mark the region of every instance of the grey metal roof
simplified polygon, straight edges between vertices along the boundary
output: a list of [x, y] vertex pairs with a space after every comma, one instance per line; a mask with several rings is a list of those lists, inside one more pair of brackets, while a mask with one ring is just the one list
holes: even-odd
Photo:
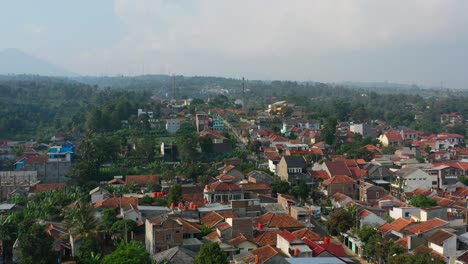
[[168, 263], [181, 264], [193, 263], [196, 253], [187, 249], [180, 247], [177, 246], [158, 253], [153, 256], [154, 260], [156, 260], [157, 263], [162, 262], [166, 260]]
[[284, 159], [289, 169], [290, 168], [303, 168], [307, 167], [306, 161], [305, 161], [303, 157], [299, 156], [283, 156]]

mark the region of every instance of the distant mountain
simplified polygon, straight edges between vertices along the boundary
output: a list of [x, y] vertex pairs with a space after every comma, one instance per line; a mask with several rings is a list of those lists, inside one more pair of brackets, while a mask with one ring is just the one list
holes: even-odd
[[16, 49], [7, 49], [0, 52], [0, 74], [34, 74], [48, 76], [75, 76], [77, 75], [58, 66], [52, 64], [46, 61], [28, 54]]

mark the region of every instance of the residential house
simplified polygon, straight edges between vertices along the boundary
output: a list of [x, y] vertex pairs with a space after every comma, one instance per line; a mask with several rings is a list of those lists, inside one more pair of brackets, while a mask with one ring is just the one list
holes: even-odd
[[246, 183], [240, 182], [239, 185], [241, 189], [245, 192], [251, 192], [259, 194], [271, 195], [272, 193], [272, 188], [270, 184], [266, 183], [256, 183], [248, 182]]
[[287, 214], [285, 214], [268, 212], [256, 218], [254, 222], [255, 226], [258, 226], [260, 223], [262, 227], [266, 229], [285, 229], [291, 231], [299, 230], [300, 229], [304, 228], [304, 224], [303, 224], [289, 215]]
[[238, 249], [238, 253], [245, 253], [251, 250], [258, 248], [259, 246], [250, 240], [242, 234], [240, 234], [240, 235], [230, 240], [229, 243], [230, 244]]
[[363, 136], [363, 137], [367, 136], [373, 139], [376, 138], [376, 130], [372, 127], [370, 125], [363, 123], [365, 124], [351, 124], [349, 129], [351, 132], [359, 134]]
[[448, 258], [451, 256], [455, 255], [457, 250], [457, 235], [450, 232], [444, 229], [440, 229], [431, 235], [427, 237], [428, 245], [428, 247], [432, 249], [436, 252], [442, 255], [446, 258]]
[[150, 219], [146, 219], [145, 224], [145, 245], [147, 250], [150, 254], [154, 254], [168, 249], [173, 247], [182, 245], [183, 239], [183, 224], [179, 220], [172, 217], [168, 217], [167, 215], [163, 215]]
[[338, 175], [345, 175], [351, 177], [353, 176], [351, 171], [347, 165], [345, 161], [341, 160], [339, 161], [335, 161], [325, 162], [322, 166], [323, 170], [325, 170], [331, 178], [332, 177]]
[[61, 223], [49, 223], [44, 230], [47, 234], [53, 237], [54, 241], [52, 245], [53, 250], [60, 253], [61, 258], [66, 259], [77, 256], [79, 248], [81, 245], [82, 239], [78, 236], [71, 236], [68, 230], [67, 226]]
[[464, 121], [463, 115], [457, 112], [452, 112], [454, 113], [442, 114], [440, 116], [440, 120], [441, 124], [448, 125], [453, 125], [462, 124]]
[[288, 103], [285, 101], [280, 101], [273, 103], [269, 105], [268, 106], [267, 112], [271, 114], [276, 114], [274, 115], [281, 114], [282, 110], [288, 106]]
[[184, 264], [193, 263], [197, 253], [194, 252], [185, 248], [178, 246], [156, 253], [153, 257], [153, 258], [156, 262], [157, 263], [165, 263]]
[[234, 177], [233, 182], [237, 182], [241, 181], [245, 179], [245, 175], [244, 174], [240, 168], [233, 165], [229, 165], [222, 168], [222, 174], [229, 175]]
[[332, 207], [335, 208], [341, 208], [345, 207], [346, 204], [353, 201], [354, 200], [350, 197], [346, 195], [339, 192], [337, 192], [331, 196]]
[[340, 193], [350, 197], [353, 199], [357, 199], [357, 194], [356, 181], [353, 179], [345, 175], [337, 175], [339, 176], [334, 176], [322, 182], [322, 190], [326, 196], [330, 197], [339, 192]]
[[250, 251], [249, 252], [240, 254], [233, 257], [234, 264], [249, 264], [253, 263], [264, 264], [273, 264], [284, 263], [284, 257], [282, 251], [274, 246], [266, 245]]
[[401, 134], [396, 131], [388, 131], [381, 135], [379, 138], [383, 146], [391, 146], [397, 148], [404, 145], [404, 140]]
[[286, 230], [282, 230], [277, 235], [277, 243], [276, 247], [278, 248], [289, 257], [312, 257], [312, 251], [309, 247], [305, 242], [298, 238], [290, 232]]
[[427, 238], [433, 234], [440, 229], [448, 226], [449, 222], [442, 220], [438, 218], [434, 218], [424, 222], [415, 225], [411, 225], [403, 230], [403, 235], [407, 236], [408, 244], [408, 250], [412, 250], [417, 247], [425, 244]]
[[426, 172], [418, 168], [410, 167], [405, 167], [395, 173], [396, 177], [394, 183], [392, 183], [392, 191], [395, 193], [407, 192], [411, 192], [418, 188], [422, 188], [426, 189], [437, 188], [437, 177], [433, 175], [430, 175]]
[[358, 212], [359, 223], [361, 227], [365, 225], [373, 226], [374, 227], [378, 227], [386, 223], [386, 220], [383, 219], [372, 212], [366, 209], [363, 209]]
[[359, 189], [360, 194], [359, 196], [361, 201], [364, 202], [371, 203], [371, 204], [375, 202], [386, 195], [388, 193], [387, 192], [384, 188], [374, 185], [373, 184], [364, 182], [360, 184]]
[[300, 179], [304, 180], [306, 184], [311, 185], [313, 184], [313, 179], [308, 173], [307, 168], [307, 164], [304, 158], [299, 156], [283, 156], [278, 164], [277, 174], [281, 179], [289, 182], [295, 185]]
[[258, 183], [265, 183], [272, 184], [273, 182], [273, 177], [268, 174], [262, 171], [257, 170], [253, 170], [247, 174], [247, 177], [249, 182]]
[[[323, 244], [318, 241], [313, 241], [307, 238], [301, 239], [306, 243], [313, 252], [312, 256], [318, 260], [324, 259], [324, 261], [318, 263], [347, 263], [345, 262], [339, 262], [339, 259], [348, 257], [344, 249], [342, 244], [338, 244], [330, 243], [329, 239], [324, 239]], [[339, 258], [337, 262], [335, 259], [330, 259], [333, 257]]]
[[232, 200], [244, 199], [244, 191], [237, 185], [233, 181], [235, 177], [226, 174], [222, 174], [217, 177], [218, 181], [215, 182], [209, 185], [206, 185], [204, 191], [204, 199], [208, 201], [208, 203], [217, 203], [215, 202], [227, 203]]
[[91, 203], [95, 204], [96, 203], [101, 202], [101, 201], [112, 197], [112, 194], [106, 189], [102, 187], [98, 186], [89, 192], [89, 194], [91, 197]]

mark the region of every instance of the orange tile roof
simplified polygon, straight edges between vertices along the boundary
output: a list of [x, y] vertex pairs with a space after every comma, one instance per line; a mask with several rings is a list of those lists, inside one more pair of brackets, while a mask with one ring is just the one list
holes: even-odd
[[248, 240], [245, 236], [241, 234], [241, 235], [237, 236], [239, 237], [234, 238], [229, 241], [230, 244], [236, 247], [243, 242], [248, 241]]
[[399, 218], [390, 223], [386, 223], [377, 229], [380, 232], [384, 234], [389, 231], [392, 230], [399, 232], [403, 229], [410, 225], [412, 222], [403, 218]]
[[321, 179], [326, 180], [330, 178], [330, 177], [326, 171], [322, 170], [317, 171], [309, 170], [310, 175], [316, 179]]
[[342, 183], [354, 184], [356, 181], [348, 176], [344, 175], [336, 175], [338, 176], [334, 176], [331, 178], [326, 180], [321, 184], [326, 186], [332, 184], [344, 184]]
[[257, 183], [250, 182], [246, 183], [240, 184], [241, 189], [246, 191], [263, 190], [271, 190], [271, 185], [267, 183]]
[[206, 236], [208, 239], [212, 241], [212, 240], [219, 239], [220, 237], [218, 233], [216, 232], [218, 231], [214, 231], [212, 232]]
[[362, 210], [359, 214], [359, 218], [361, 218], [361, 219], [366, 217], [372, 214], [373, 214], [373, 213], [366, 209]]
[[407, 233], [412, 234], [424, 233], [425, 232], [441, 226], [448, 225], [448, 222], [438, 218], [434, 218], [432, 219], [427, 221], [410, 227], [405, 230]]
[[395, 243], [399, 245], [405, 249], [407, 250], [408, 248], [408, 237], [404, 236], [406, 237], [403, 237], [396, 241]]
[[454, 203], [455, 202], [449, 199], [438, 196], [435, 196], [431, 198], [434, 198], [439, 206], [444, 207], [448, 207]]
[[295, 236], [301, 239], [306, 238], [313, 241], [322, 241], [323, 239], [320, 235], [312, 231], [308, 228], [305, 228], [292, 232]]
[[188, 234], [201, 233], [201, 229], [200, 231], [201, 226], [195, 223], [190, 222], [180, 217], [178, 217], [174, 218], [178, 220], [182, 223], [183, 227], [183, 232], [184, 234]]
[[105, 199], [99, 202], [94, 205], [94, 208], [119, 208], [120, 204], [123, 208], [130, 204], [134, 207], [132, 208], [138, 208], [138, 198], [136, 197], [118, 197], [120, 198], [114, 197], [106, 199]]
[[290, 232], [286, 230], [282, 230], [284, 231], [281, 231], [277, 234], [280, 236], [284, 239], [290, 243], [290, 242], [294, 242], [293, 241], [298, 239], [295, 235]]
[[217, 212], [217, 213], [225, 218], [236, 218], [238, 217], [236, 213], [232, 211], [219, 211], [221, 212]]
[[263, 215], [256, 218], [255, 221], [255, 226], [259, 223], [263, 223], [265, 227], [274, 228], [285, 228], [283, 229], [292, 228], [301, 228], [305, 226], [300, 222], [289, 215], [288, 214], [268, 212]]
[[350, 197], [341, 193], [338, 192], [336, 193], [331, 197], [337, 202], [340, 202], [346, 200], [347, 198], [351, 199]]
[[128, 175], [126, 178], [126, 183], [129, 184], [137, 184], [140, 186], [146, 186], [149, 182], [153, 182], [158, 184], [160, 183], [159, 178], [159, 176], [155, 175]]
[[229, 223], [225, 222], [223, 223], [221, 223], [216, 226], [217, 229], [221, 231], [227, 230], [227, 229], [231, 228], [231, 225]]
[[254, 243], [255, 243], [261, 246], [268, 245], [276, 246], [277, 240], [277, 233], [280, 231], [265, 231], [259, 235], [254, 239]]
[[249, 263], [253, 262], [255, 260], [255, 256], [259, 257], [259, 263], [262, 264], [264, 263], [276, 255], [280, 254], [280, 250], [276, 248], [269, 245], [264, 246], [250, 251], [254, 256], [250, 256], [245, 259], [244, 258], [244, 262]]
[[210, 212], [201, 218], [200, 221], [202, 224], [206, 225], [211, 228], [213, 228], [217, 224], [224, 220], [224, 217], [216, 212], [212, 211], [213, 212]]
[[51, 183], [47, 184], [37, 184], [35, 187], [35, 192], [42, 192], [46, 191], [53, 190], [65, 187], [67, 185], [64, 183]]

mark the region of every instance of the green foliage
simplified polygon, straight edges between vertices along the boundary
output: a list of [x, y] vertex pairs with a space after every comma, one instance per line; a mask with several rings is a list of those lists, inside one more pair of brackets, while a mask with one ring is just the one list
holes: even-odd
[[43, 264], [56, 263], [58, 259], [56, 252], [52, 250], [53, 238], [47, 234], [44, 230], [45, 226], [40, 225], [32, 222], [27, 222], [29, 223], [24, 223], [20, 226], [18, 239], [19, 241], [19, 254], [20, 262], [26, 264]]
[[121, 243], [116, 250], [112, 253], [104, 257], [102, 264], [151, 264], [151, 261], [149, 253], [146, 250], [144, 246], [141, 242], [133, 241], [126, 243]]
[[143, 196], [140, 200], [140, 204], [143, 205], [152, 205], [154, 201], [154, 198], [147, 195]]
[[437, 205], [437, 201], [433, 198], [430, 198], [426, 196], [423, 194], [418, 194], [410, 200], [410, 204], [413, 206], [417, 207], [424, 208], [435, 206]]
[[109, 232], [112, 226], [117, 220], [117, 213], [115, 209], [111, 208], [107, 208], [102, 211], [102, 215], [101, 220], [106, 231]]
[[321, 131], [321, 140], [324, 141], [325, 141], [325, 143], [329, 145], [333, 145], [334, 144], [336, 139], [335, 137], [336, 127], [338, 122], [337, 121], [335, 118], [329, 118], [326, 122], [323, 129]]
[[425, 264], [429, 263], [436, 264], [441, 264], [445, 263], [444, 261], [439, 259], [439, 258], [432, 256], [426, 253], [422, 254], [416, 254], [404, 253], [406, 254], [402, 254], [390, 257], [389, 262], [389, 264]]
[[225, 252], [219, 247], [218, 243], [206, 243], [202, 245], [199, 253], [196, 257], [194, 261], [194, 264], [227, 264], [229, 263], [228, 258]]
[[278, 176], [274, 176], [273, 178], [272, 187], [272, 193], [275, 194], [277, 193], [286, 194], [288, 193], [291, 187], [289, 183], [286, 181], [281, 180]]
[[97, 252], [101, 252], [101, 247], [99, 241], [95, 239], [85, 238], [81, 243], [78, 249], [77, 258], [77, 263], [80, 264], [99, 264], [101, 260], [102, 256]]
[[461, 176], [463, 177], [459, 177], [459, 182], [463, 183], [465, 186], [468, 186], [468, 177], [466, 176]]
[[383, 154], [393, 155], [395, 153], [396, 149], [396, 148], [390, 145], [382, 147], [382, 150]]
[[292, 187], [292, 193], [296, 198], [300, 198], [302, 200], [306, 200], [309, 195], [310, 191], [310, 190], [303, 179], [300, 179], [297, 184], [296, 186]]
[[170, 206], [173, 202], [176, 206], [177, 204], [177, 203], [182, 201], [183, 198], [182, 193], [182, 188], [180, 184], [174, 184], [171, 188], [168, 195], [167, 205]]
[[209, 234], [214, 230], [212, 229], [208, 226], [204, 224], [205, 225], [202, 225], [201, 229], [200, 229], [202, 233], [203, 236], [205, 236]]
[[110, 232], [112, 236], [112, 240], [119, 242], [122, 240], [126, 242], [128, 242], [129, 237], [130, 239], [131, 232], [135, 232], [137, 228], [137, 227], [136, 223], [132, 220], [128, 219], [120, 219], [115, 222], [110, 229]]
[[355, 216], [350, 210], [340, 209], [331, 214], [329, 219], [327, 222], [327, 228], [333, 236], [334, 235], [338, 235], [347, 231], [352, 228], [355, 224], [356, 221]]
[[74, 236], [79, 235], [82, 237], [86, 238], [95, 236], [97, 233], [97, 221], [95, 218], [95, 212], [93, 206], [89, 203], [82, 200], [78, 200], [74, 205], [70, 207], [65, 210], [65, 219], [64, 219], [67, 224], [69, 233]]

